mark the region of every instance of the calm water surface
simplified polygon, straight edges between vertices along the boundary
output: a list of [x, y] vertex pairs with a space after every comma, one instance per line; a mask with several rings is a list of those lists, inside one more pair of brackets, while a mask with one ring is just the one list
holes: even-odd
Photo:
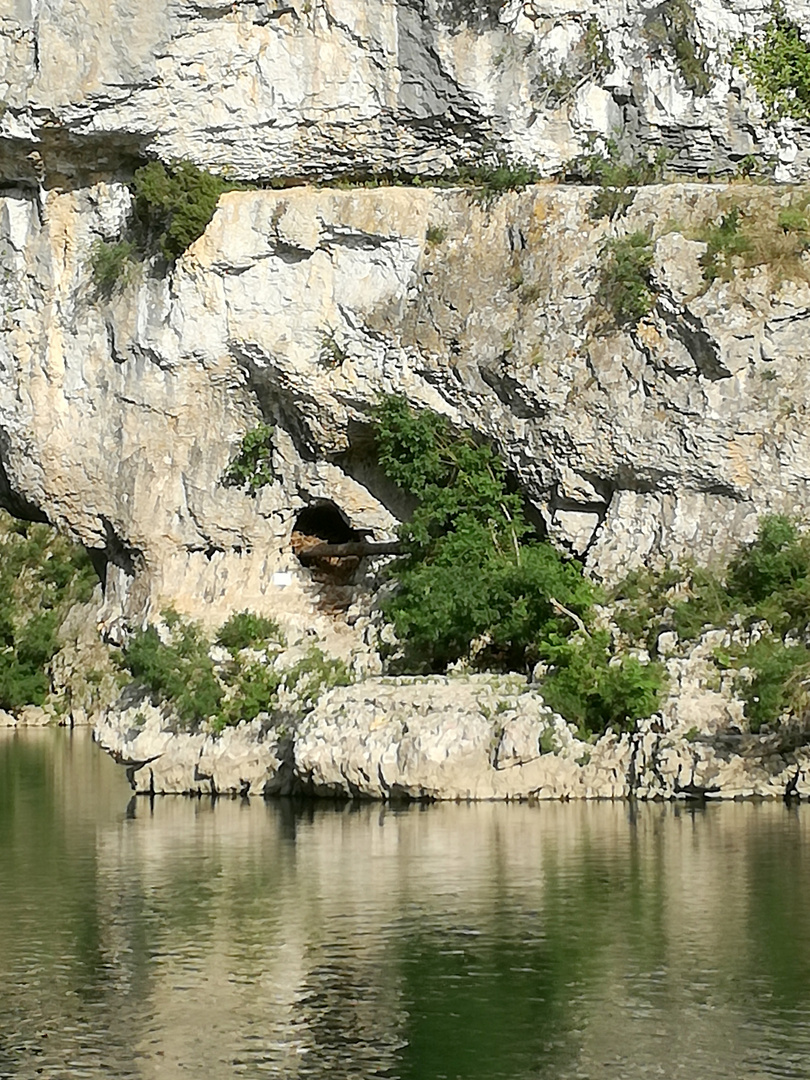
[[810, 806], [730, 805], [691, 811], [667, 805], [438, 806], [403, 810], [171, 799], [132, 802], [122, 774], [89, 740], [58, 732], [0, 733], [0, 1078], [202, 1078], [255, 1077], [430, 1080], [591, 1080], [810, 1078]]

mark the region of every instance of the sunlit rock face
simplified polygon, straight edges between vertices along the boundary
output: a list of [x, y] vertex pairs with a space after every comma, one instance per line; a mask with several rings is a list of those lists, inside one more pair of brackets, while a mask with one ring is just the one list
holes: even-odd
[[[144, 153], [227, 169], [242, 178], [309, 177], [375, 169], [434, 174], [493, 153], [529, 161], [547, 176], [587, 149], [593, 137], [613, 137], [635, 155], [665, 147], [676, 170], [705, 174], [732, 169], [748, 155], [773, 161], [782, 180], [808, 174], [807, 127], [792, 120], [773, 125], [743, 73], [730, 62], [734, 44], [761, 29], [771, 17], [770, 5], [760, 0], [745, 4], [703, 0], [673, 8], [634, 0], [606, 5], [583, 0], [179, 0], [146, 0], [134, 6], [126, 0], [7, 0], [0, 18], [0, 134], [3, 138], [0, 167], [6, 177], [93, 176]], [[790, 15], [805, 25], [810, 11], [807, 0], [785, 4]]]
[[[467, 191], [402, 188], [233, 193], [223, 196], [209, 228], [170, 272], [159, 277], [144, 266], [107, 299], [94, 288], [88, 262], [93, 240], [117, 235], [125, 217], [129, 191], [120, 185], [101, 185], [48, 195], [43, 216], [35, 195], [7, 192], [0, 205], [4, 305], [0, 360], [0, 443], [6, 486], [20, 506], [32, 508], [107, 557], [107, 621], [154, 614], [168, 604], [213, 623], [244, 607], [295, 616], [303, 627], [319, 617], [324, 588], [297, 559], [290, 538], [304, 506], [332, 503], [353, 529], [387, 540], [409, 507], [376, 468], [369, 421], [377, 396], [395, 391], [496, 442], [552, 537], [609, 580], [646, 561], [722, 555], [753, 533], [758, 512], [799, 510], [807, 504], [810, 451], [803, 403], [808, 399], [807, 324], [810, 294], [802, 257], [787, 274], [769, 265], [708, 283], [701, 268], [705, 244], [691, 238], [736, 200], [754, 207], [759, 188], [677, 185], [640, 189], [623, 219], [590, 219], [594, 188], [542, 185], [482, 203]], [[601, 298], [605, 245], [611, 236], [639, 230], [653, 235], [652, 310], [635, 324], [619, 328]], [[261, 419], [273, 426], [273, 481], [254, 496], [224, 481], [243, 434]], [[782, 193], [757, 212], [774, 221]]]
[[[17, 514], [47, 518], [102, 555], [106, 586], [102, 628], [115, 641], [122, 621], [153, 617], [168, 604], [215, 625], [236, 609], [270, 611], [321, 637], [327, 627], [368, 642], [369, 576], [325, 588], [297, 558], [290, 539], [301, 509], [329, 503], [361, 534], [387, 541], [410, 507], [376, 469], [368, 419], [380, 393], [401, 393], [496, 442], [535, 510], [537, 523], [601, 577], [616, 578], [634, 565], [691, 555], [709, 559], [752, 535], [757, 513], [807, 505], [806, 326], [810, 297], [804, 264], [757, 269], [708, 282], [701, 234], [743, 196], [757, 212], [753, 188], [679, 184], [639, 189], [622, 218], [593, 215], [594, 188], [546, 184], [484, 200], [458, 188], [317, 189], [301, 182], [378, 171], [429, 178], [466, 163], [507, 159], [551, 176], [577, 155], [614, 137], [627, 158], [647, 159], [663, 147], [681, 174], [725, 174], [764, 161], [780, 180], [807, 174], [807, 127], [791, 118], [773, 122], [743, 73], [729, 62], [735, 43], [763, 29], [772, 13], [763, 3], [681, 5], [677, 32], [692, 45], [693, 65], [677, 61], [671, 8], [628, 3], [607, 6], [487, 0], [335, 0], [162, 2], [11, 0], [0, 19], [0, 500]], [[294, 188], [225, 194], [207, 230], [170, 271], [144, 265], [105, 297], [92, 283], [92, 244], [121, 237], [132, 203], [126, 182], [143, 157], [184, 160], [249, 181], [287, 180]], [[640, 229], [654, 240], [652, 311], [635, 325], [619, 328], [601, 300], [606, 242]], [[243, 434], [261, 420], [273, 426], [273, 481], [254, 496], [224, 481]], [[810, 8], [794, 2], [787, 12], [801, 23]], [[772, 226], [784, 193], [762, 212]]]

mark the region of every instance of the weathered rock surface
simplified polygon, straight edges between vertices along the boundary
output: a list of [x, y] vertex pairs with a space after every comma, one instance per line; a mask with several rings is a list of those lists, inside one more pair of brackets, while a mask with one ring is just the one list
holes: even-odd
[[[190, 0], [145, 0], [134, 9], [126, 0], [7, 0], [0, 21], [0, 168], [7, 177], [40, 184], [107, 175], [142, 153], [222, 168], [249, 179], [388, 169], [431, 174], [495, 151], [534, 163], [547, 175], [588, 147], [590, 138], [614, 136], [635, 152], [668, 146], [676, 169], [706, 174], [732, 168], [749, 154], [775, 160], [781, 180], [808, 175], [808, 126], [791, 121], [769, 123], [752, 87], [730, 61], [734, 43], [759, 31], [771, 17], [770, 3], [696, 0], [679, 34], [692, 44], [698, 68], [685, 78], [666, 27], [666, 6], [632, 0], [608, 5], [562, 0]], [[810, 15], [807, 0], [791, 0], [784, 7], [804, 25]]]
[[[108, 714], [96, 730], [96, 739], [127, 767], [136, 792], [155, 794], [285, 794], [297, 792], [329, 797], [428, 800], [539, 800], [585, 798], [730, 798], [783, 796], [789, 784], [798, 796], [810, 797], [810, 747], [788, 733], [749, 736], [728, 720], [738, 707], [728, 692], [708, 691], [701, 678], [701, 650], [681, 661], [680, 676], [660, 714], [641, 723], [633, 734], [606, 734], [593, 743], [579, 739], [573, 729], [543, 703], [541, 688], [514, 677], [373, 678], [329, 691], [306, 717], [287, 716], [284, 723], [258, 720], [227, 730], [221, 735], [174, 733], [169, 716], [144, 700]], [[690, 705], [703, 703], [703, 726], [690, 725]]]
[[[380, 392], [400, 392], [495, 441], [554, 537], [582, 555], [597, 574], [610, 579], [641, 562], [725, 552], [753, 534], [757, 513], [802, 510], [808, 503], [810, 432], [804, 415], [810, 394], [806, 327], [810, 311], [807, 255], [786, 278], [766, 267], [707, 284], [698, 259], [705, 246], [687, 237], [737, 203], [773, 222], [790, 194], [740, 186], [676, 185], [640, 189], [624, 219], [591, 221], [593, 189], [542, 185], [483, 204], [466, 191], [399, 188], [342, 192], [309, 188], [225, 195], [207, 231], [166, 278], [142, 274], [105, 300], [93, 288], [87, 258], [94, 238], [115, 235], [126, 213], [127, 189], [104, 184], [48, 198], [46, 220], [23, 191], [0, 199], [3, 308], [0, 344], [0, 451], [7, 501], [40, 513], [107, 558], [103, 629], [115, 639], [121, 619], [153, 618], [166, 604], [213, 624], [242, 608], [264, 611], [321, 636], [360, 637], [370, 601], [367, 589], [326, 591], [296, 559], [290, 540], [300, 510], [332, 499], [353, 525], [379, 541], [389, 539], [407, 508], [373, 465], [368, 416]], [[655, 234], [654, 310], [635, 327], [616, 330], [599, 299], [602, 250], [609, 237], [648, 228]], [[273, 466], [278, 479], [253, 497], [222, 482], [242, 435], [260, 416], [275, 426]]]

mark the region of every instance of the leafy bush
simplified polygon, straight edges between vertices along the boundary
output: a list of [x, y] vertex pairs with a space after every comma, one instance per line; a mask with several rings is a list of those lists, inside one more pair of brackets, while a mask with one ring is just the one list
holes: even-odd
[[807, 238], [810, 233], [810, 220], [806, 207], [791, 205], [780, 210], [777, 219], [778, 226], [786, 233], [799, 233], [803, 238]]
[[246, 610], [230, 617], [220, 628], [216, 636], [216, 643], [234, 653], [247, 648], [258, 648], [270, 641], [283, 644], [283, 635], [277, 623], [273, 620]]
[[226, 686], [220, 707], [210, 721], [211, 730], [219, 733], [227, 726], [232, 726], [244, 721], [251, 721], [263, 712], [272, 713], [278, 706], [278, 691], [284, 675], [273, 667], [267, 657], [264, 663], [256, 658], [248, 662], [236, 661], [236, 666], [224, 679]]
[[526, 163], [518, 162], [510, 162], [502, 158], [496, 165], [485, 164], [460, 167], [454, 175], [456, 183], [474, 189], [479, 199], [486, 202], [498, 197], [508, 191], [519, 191], [539, 181], [540, 177], [536, 169]]
[[134, 678], [143, 684], [162, 700], [170, 701], [180, 720], [189, 727], [195, 727], [217, 713], [223, 696], [223, 690], [215, 675], [207, 641], [199, 626], [176, 618], [168, 620], [173, 623], [170, 643], [164, 643], [153, 625], [136, 632], [125, 649], [123, 662]]
[[303, 658], [286, 671], [283, 678], [285, 688], [296, 693], [299, 701], [304, 709], [312, 708], [324, 692], [335, 687], [350, 685], [353, 680], [350, 672], [344, 661], [326, 656], [319, 648], [313, 646]]
[[653, 297], [650, 282], [650, 275], [653, 259], [652, 239], [646, 232], [637, 231], [629, 235], [608, 241], [602, 250], [602, 258], [599, 297], [601, 302], [611, 312], [618, 326], [634, 325], [653, 308]]
[[281, 688], [294, 694], [302, 711], [311, 709], [325, 690], [338, 685], [348, 685], [353, 679], [344, 661], [328, 657], [314, 645], [304, 658], [285, 670], [276, 665], [283, 636], [275, 622], [247, 611], [235, 614], [219, 629], [215, 640], [232, 653], [229, 661], [216, 667], [210, 655], [210, 643], [200, 627], [170, 611], [163, 612], [163, 620], [169, 632], [169, 639], [164, 641], [154, 626], [135, 633], [125, 650], [122, 663], [133, 677], [169, 706], [183, 727], [192, 730], [205, 723], [213, 732], [220, 732], [226, 727], [254, 719], [261, 713], [274, 713], [279, 707]]
[[409, 664], [438, 671], [477, 648], [480, 654], [517, 669], [530, 663], [536, 640], [554, 629], [572, 625], [571, 615], [560, 615], [560, 604], [580, 619], [589, 612], [595, 593], [575, 562], [563, 559], [553, 546], [534, 538], [525, 515], [521, 494], [510, 489], [503, 465], [491, 446], [477, 443], [469, 432], [454, 432], [447, 419], [429, 411], [414, 412], [402, 397], [383, 397], [376, 411], [375, 430], [379, 460], [389, 479], [421, 500], [411, 519], [399, 529], [407, 554], [395, 563], [392, 572], [400, 587], [384, 607], [406, 649]]
[[732, 59], [749, 75], [760, 97], [773, 116], [787, 116], [799, 120], [810, 120], [810, 44], [806, 39], [806, 31], [788, 17], [781, 3], [774, 3], [771, 19], [758, 39], [739, 41], [732, 54]]
[[246, 488], [252, 495], [276, 478], [272, 464], [272, 440], [274, 428], [261, 422], [244, 434], [236, 456], [224, 473], [223, 481], [226, 485]]
[[745, 703], [745, 710], [751, 731], [757, 733], [763, 725], [775, 722], [786, 712], [799, 716], [806, 713], [810, 702], [807, 685], [810, 680], [810, 650], [803, 644], [790, 645], [777, 635], [765, 635], [745, 650], [736, 654], [736, 666], [750, 668], [753, 674], [750, 679], [737, 678], [734, 688]]
[[420, 500], [410, 521], [399, 528], [406, 553], [390, 570], [399, 588], [383, 608], [405, 649], [405, 663], [413, 670], [441, 670], [458, 659], [524, 671], [540, 658], [552, 667], [541, 688], [545, 701], [587, 731], [602, 731], [608, 723], [622, 729], [655, 710], [664, 681], [663, 668], [612, 655], [608, 634], [586, 629], [599, 593], [575, 561], [563, 558], [550, 544], [537, 538], [528, 523], [521, 494], [509, 484], [503, 465], [491, 446], [477, 442], [469, 431], [455, 431], [446, 419], [430, 411], [414, 412], [402, 397], [385, 397], [377, 404], [375, 430], [379, 460], [388, 478]]
[[704, 279], [708, 282], [716, 280], [731, 281], [737, 272], [767, 266], [775, 282], [784, 279], [808, 279], [810, 272], [805, 254], [810, 246], [810, 220], [807, 215], [810, 198], [807, 193], [794, 193], [786, 205], [782, 194], [770, 187], [735, 188], [733, 203], [730, 198], [721, 199], [721, 215], [719, 221], [710, 222], [697, 233], [697, 238], [707, 243], [707, 250], [701, 258]]
[[682, 640], [695, 640], [708, 628], [732, 629], [766, 625], [767, 631], [747, 647], [732, 646], [716, 658], [721, 667], [752, 670], [751, 679], [739, 678], [736, 687], [746, 706], [746, 715], [754, 732], [764, 723], [776, 722], [784, 711], [799, 717], [806, 712], [810, 701], [806, 688], [810, 673], [810, 534], [801, 531], [794, 520], [778, 514], [762, 518], [755, 541], [741, 547], [723, 571], [687, 566], [658, 575], [647, 572], [631, 575], [615, 592], [617, 625], [634, 640], [642, 639], [652, 652], [660, 631], [674, 629]]
[[96, 240], [91, 247], [89, 261], [94, 284], [100, 294], [110, 298], [117, 286], [127, 284], [131, 278], [136, 252], [135, 244], [125, 239], [115, 242]]
[[202, 235], [213, 216], [220, 195], [226, 191], [244, 187], [199, 169], [188, 161], [179, 161], [169, 167], [159, 161], [152, 161], [135, 171], [132, 183], [135, 213], [149, 248], [157, 248], [168, 262], [172, 263], [197, 239]]
[[612, 219], [622, 216], [633, 202], [635, 195], [634, 188], [660, 181], [667, 156], [666, 150], [659, 150], [652, 160], [646, 159], [624, 160], [616, 142], [612, 139], [607, 142], [605, 153], [588, 153], [573, 159], [566, 167], [566, 176], [587, 184], [598, 184], [601, 189], [593, 198], [589, 211], [592, 221], [606, 217]]
[[734, 207], [721, 217], [720, 223], [709, 226], [702, 237], [707, 245], [707, 250], [701, 258], [704, 278], [709, 282], [719, 278], [728, 282], [734, 276], [735, 262], [743, 264], [752, 252], [753, 246], [750, 239], [743, 231], [739, 207]]
[[664, 679], [663, 666], [657, 663], [644, 664], [632, 656], [613, 657], [609, 635], [605, 630], [586, 635], [581, 631], [565, 639], [548, 641], [540, 651], [553, 667], [542, 683], [543, 700], [567, 719], [577, 724], [582, 734], [603, 732], [609, 724], [616, 732], [630, 729], [637, 720], [651, 715], [658, 707]]
[[58, 631], [71, 605], [88, 601], [98, 580], [85, 550], [60, 536], [48, 525], [14, 521], [0, 511], [0, 598], [3, 604], [0, 619], [0, 708], [14, 711], [26, 705], [44, 705], [50, 688], [49, 665], [60, 646]]
[[588, 81], [602, 79], [614, 68], [605, 37], [597, 18], [591, 18], [585, 26], [582, 36], [565, 58], [561, 66], [557, 64], [539, 68], [535, 80], [537, 91], [541, 93], [544, 103], [554, 108], [572, 97], [576, 90]]

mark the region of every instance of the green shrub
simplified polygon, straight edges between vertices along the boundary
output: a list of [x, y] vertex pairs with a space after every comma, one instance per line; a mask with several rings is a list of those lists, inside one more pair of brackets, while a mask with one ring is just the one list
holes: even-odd
[[313, 708], [324, 692], [335, 687], [350, 685], [353, 680], [350, 672], [344, 661], [326, 656], [318, 647], [312, 646], [306, 656], [295, 664], [284, 673], [283, 680], [286, 689], [295, 693], [301, 706], [306, 710]]
[[210, 722], [213, 731], [219, 732], [228, 726], [233, 726], [243, 721], [251, 721], [263, 712], [272, 713], [278, 706], [278, 691], [284, 675], [267, 662], [253, 660], [247, 663], [238, 661], [235, 669], [226, 676], [226, 688], [220, 707]]
[[50, 688], [49, 665], [60, 646], [58, 631], [71, 606], [88, 601], [98, 580], [85, 550], [56, 533], [49, 525], [15, 521], [0, 511], [0, 703], [0, 708], [14, 711], [26, 705], [44, 705]]
[[545, 702], [568, 720], [577, 724], [581, 733], [601, 733], [610, 725], [616, 732], [631, 729], [637, 720], [651, 715], [658, 708], [664, 681], [664, 668], [658, 663], [643, 663], [631, 656], [613, 657], [610, 635], [602, 630], [589, 635], [579, 632], [565, 639], [547, 641], [542, 648], [543, 658], [553, 666], [544, 679], [541, 690]]
[[246, 432], [242, 439], [236, 456], [223, 474], [223, 481], [226, 485], [244, 488], [253, 495], [276, 478], [272, 464], [273, 439], [274, 428], [262, 422]]
[[778, 227], [782, 229], [785, 233], [797, 233], [806, 238], [810, 232], [810, 219], [806, 207], [802, 207], [791, 205], [780, 210], [778, 216], [777, 221]]
[[751, 680], [740, 678], [736, 682], [752, 731], [758, 731], [762, 724], [776, 722], [784, 712], [803, 717], [810, 703], [806, 687], [810, 678], [810, 534], [800, 529], [796, 521], [782, 515], [763, 516], [755, 540], [741, 547], [723, 571], [690, 566], [656, 575], [648, 571], [632, 574], [614, 593], [616, 624], [634, 640], [642, 640], [652, 652], [660, 631], [674, 629], [683, 641], [695, 640], [708, 628], [732, 629], [766, 625], [767, 631], [748, 647], [732, 646], [715, 654], [716, 663], [723, 669], [751, 668]]
[[269, 642], [284, 644], [284, 639], [278, 623], [271, 619], [246, 610], [230, 617], [220, 628], [216, 636], [216, 643], [234, 653], [247, 648], [259, 648]]
[[125, 239], [115, 242], [107, 242], [99, 239], [94, 242], [90, 250], [89, 262], [94, 284], [100, 294], [110, 298], [117, 286], [127, 284], [131, 278], [136, 254], [135, 244]]
[[510, 162], [503, 158], [495, 165], [484, 164], [473, 166], [461, 166], [454, 175], [455, 183], [472, 188], [481, 202], [488, 202], [509, 191], [520, 191], [540, 180], [540, 175], [532, 166], [521, 162]]
[[[216, 734], [228, 726], [255, 719], [261, 713], [273, 714], [279, 707], [279, 692], [282, 687], [295, 694], [302, 712], [313, 708], [322, 693], [331, 687], [348, 684], [353, 680], [345, 662], [326, 656], [318, 647], [312, 647], [306, 656], [285, 671], [276, 665], [282, 636], [276, 623], [247, 611], [232, 616], [218, 631], [216, 641], [231, 651], [231, 660], [216, 668], [210, 654], [210, 643], [198, 625], [183, 619], [172, 611], [165, 611], [162, 617], [169, 631], [169, 639], [163, 642], [156, 628], [151, 626], [134, 634], [125, 650], [122, 662], [134, 678], [170, 707], [183, 728], [194, 730], [204, 723]], [[255, 650], [254, 654], [240, 652], [249, 648]]]
[[169, 263], [173, 263], [197, 239], [202, 235], [213, 216], [220, 195], [227, 191], [244, 187], [199, 169], [188, 161], [180, 161], [168, 166], [159, 161], [152, 161], [135, 171], [132, 183], [135, 213], [148, 249], [158, 249]]
[[738, 677], [735, 683], [735, 690], [745, 703], [745, 710], [751, 731], [757, 733], [764, 724], [774, 724], [786, 712], [799, 716], [805, 714], [810, 703], [807, 687], [810, 676], [810, 650], [804, 644], [788, 645], [779, 636], [768, 634], [735, 656], [735, 667], [749, 667], [753, 673], [750, 681]]
[[601, 270], [599, 296], [601, 302], [611, 313], [618, 326], [624, 326], [636, 323], [652, 309], [653, 301], [650, 280], [653, 257], [651, 237], [645, 232], [637, 231], [629, 235], [608, 241], [601, 251]]
[[621, 217], [633, 202], [635, 195], [635, 188], [661, 181], [668, 152], [660, 149], [653, 159], [624, 160], [616, 142], [612, 139], [607, 142], [605, 153], [590, 152], [573, 159], [566, 167], [566, 175], [583, 183], [600, 185], [600, 189], [594, 196], [589, 209], [589, 215], [592, 220]]
[[342, 365], [349, 355], [339, 341], [335, 329], [330, 329], [321, 333], [318, 363], [328, 370], [332, 370]]
[[806, 192], [794, 193], [788, 205], [783, 205], [783, 196], [772, 187], [753, 186], [735, 188], [733, 201], [727, 196], [720, 199], [721, 214], [718, 220], [708, 222], [695, 236], [707, 244], [707, 249], [701, 259], [704, 279], [708, 282], [716, 280], [731, 281], [736, 273], [758, 267], [767, 267], [774, 281], [810, 279], [805, 253], [810, 245], [808, 206], [810, 199]]
[[124, 652], [123, 662], [133, 677], [144, 685], [161, 700], [170, 702], [180, 721], [187, 727], [195, 727], [217, 713], [223, 696], [223, 690], [215, 675], [207, 641], [201, 630], [196, 624], [184, 621], [175, 615], [171, 629], [171, 640], [167, 643], [162, 642], [156, 628], [152, 626], [134, 633]]
[[526, 518], [521, 493], [510, 489], [503, 464], [491, 446], [477, 443], [469, 432], [454, 432], [447, 419], [429, 411], [414, 412], [403, 398], [383, 397], [376, 410], [375, 429], [379, 460], [388, 478], [420, 500], [411, 520], [399, 528], [407, 554], [395, 563], [392, 572], [400, 587], [384, 607], [406, 649], [409, 664], [437, 671], [478, 649], [481, 657], [491, 657], [510, 667], [524, 667], [530, 662], [536, 639], [555, 627], [572, 625], [570, 616], [561, 615], [555, 604], [570, 608], [579, 619], [589, 611], [596, 593], [575, 562], [565, 559], [550, 545], [535, 539]]
[[774, 117], [788, 116], [798, 120], [810, 120], [810, 44], [806, 39], [806, 31], [787, 16], [782, 5], [776, 2], [772, 9], [772, 17], [760, 36], [751, 41], [740, 41], [735, 47], [731, 57], [750, 77], [761, 99]]
[[707, 249], [701, 258], [704, 280], [712, 281], [718, 278], [728, 282], [733, 277], [736, 263], [744, 262], [746, 257], [752, 252], [753, 246], [751, 240], [744, 232], [739, 208], [734, 207], [721, 217], [719, 224], [713, 224], [706, 229], [701, 238], [707, 243]]

